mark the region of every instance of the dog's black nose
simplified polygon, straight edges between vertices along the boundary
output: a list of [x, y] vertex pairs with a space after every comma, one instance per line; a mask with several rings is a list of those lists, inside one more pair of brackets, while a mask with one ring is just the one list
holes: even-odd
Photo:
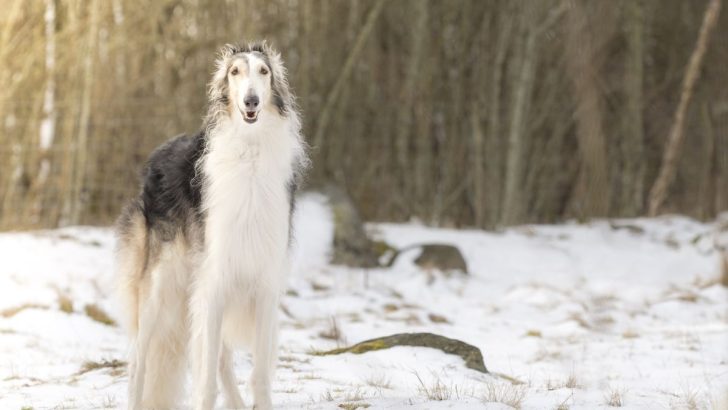
[[246, 96], [244, 100], [245, 108], [248, 110], [254, 110], [259, 104], [259, 100], [258, 96], [253, 95], [251, 96]]

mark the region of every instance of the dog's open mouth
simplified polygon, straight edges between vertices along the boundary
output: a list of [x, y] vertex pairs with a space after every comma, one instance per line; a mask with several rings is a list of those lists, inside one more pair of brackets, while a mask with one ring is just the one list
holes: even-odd
[[246, 122], [251, 124], [256, 122], [257, 120], [258, 115], [258, 111], [242, 111], [243, 117]]

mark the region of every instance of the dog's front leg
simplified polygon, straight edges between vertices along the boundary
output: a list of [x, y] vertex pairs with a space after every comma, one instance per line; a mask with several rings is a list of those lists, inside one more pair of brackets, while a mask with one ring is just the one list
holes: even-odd
[[231, 349], [223, 344], [223, 345], [220, 357], [220, 366], [219, 371], [222, 387], [225, 394], [227, 409], [241, 409], [245, 407], [237, 385], [233, 366], [234, 364]]
[[254, 408], [258, 410], [268, 410], [273, 408], [271, 396], [271, 383], [277, 358], [278, 342], [278, 320], [277, 320], [279, 297], [277, 290], [268, 289], [257, 292], [255, 299], [255, 329], [253, 366], [251, 382], [254, 398]]
[[194, 408], [198, 410], [209, 410], [213, 408], [215, 403], [217, 390], [217, 369], [221, 345], [221, 328], [225, 291], [212, 286], [203, 280], [200, 286], [194, 290], [191, 309], [192, 315], [193, 348], [192, 353], [193, 368], [195, 385], [194, 390]]

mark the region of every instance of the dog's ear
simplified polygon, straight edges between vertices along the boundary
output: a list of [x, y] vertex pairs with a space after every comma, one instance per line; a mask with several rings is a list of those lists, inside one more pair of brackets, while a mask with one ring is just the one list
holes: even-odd
[[281, 57], [280, 53], [266, 42], [261, 42], [262, 51], [271, 69], [272, 77], [272, 85], [274, 104], [282, 115], [286, 114], [291, 108], [291, 104], [293, 103], [287, 79], [287, 73]]
[[211, 80], [208, 86], [208, 100], [210, 104], [220, 103], [227, 104], [228, 100], [228, 89], [227, 72], [233, 56], [241, 51], [241, 47], [239, 45], [231, 44], [226, 44], [219, 50], [217, 58], [215, 62], [215, 69]]
[[229, 60], [233, 55], [237, 53], [240, 48], [238, 45], [234, 44], [230, 44], [228, 43], [221, 47], [221, 48], [218, 52], [218, 56], [217, 61], [224, 60]]

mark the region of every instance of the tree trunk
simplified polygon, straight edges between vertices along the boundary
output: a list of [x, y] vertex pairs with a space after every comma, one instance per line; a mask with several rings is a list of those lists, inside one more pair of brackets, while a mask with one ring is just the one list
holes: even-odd
[[38, 168], [27, 198], [32, 203], [25, 208], [28, 215], [24, 219], [32, 225], [43, 225], [41, 219], [46, 198], [46, 185], [51, 169], [51, 156], [50, 149], [53, 145], [56, 133], [56, 124], [57, 120], [56, 107], [56, 23], [57, 17], [55, 0], [45, 0], [44, 4], [45, 64], [45, 76], [46, 82], [43, 97], [42, 119], [40, 123], [37, 148]]
[[622, 207], [621, 214], [625, 216], [634, 217], [641, 214], [644, 206], [645, 151], [643, 110], [644, 104], [643, 90], [644, 86], [644, 9], [642, 0], [629, 0], [626, 5], [626, 26], [627, 50], [624, 87], [626, 98], [624, 122], [624, 132], [621, 139], [621, 153], [623, 160], [623, 165], [620, 176], [621, 194], [620, 206]]
[[488, 133], [486, 145], [486, 150], [488, 159], [487, 166], [487, 173], [489, 200], [489, 226], [494, 226], [500, 221], [503, 185], [502, 181], [503, 169], [503, 149], [500, 120], [501, 114], [501, 104], [504, 67], [513, 29], [514, 18], [507, 11], [500, 13], [498, 36], [496, 41], [494, 62], [492, 66], [492, 73], [489, 97], [489, 114]]
[[485, 192], [485, 173], [483, 149], [484, 143], [484, 138], [478, 115], [477, 107], [472, 107], [470, 111], [473, 141], [472, 146], [473, 180], [474, 195], [473, 202], [474, 222], [476, 227], [483, 227], [485, 223], [486, 197]]
[[[523, 222], [525, 217], [525, 205], [523, 197], [523, 186], [525, 171], [525, 155], [526, 145], [524, 133], [526, 129], [525, 124], [528, 119], [529, 104], [534, 87], [538, 57], [537, 42], [537, 29], [534, 23], [535, 18], [523, 17], [523, 35], [524, 39], [521, 46], [521, 55], [519, 59], [519, 72], [515, 83], [508, 137], [508, 147], [506, 163], [505, 188], [502, 209], [502, 222], [505, 226]], [[530, 14], [537, 15], [536, 11], [531, 9]]]
[[[405, 197], [399, 202], [408, 203], [405, 198], [411, 198], [412, 192], [411, 185], [406, 183], [411, 170], [410, 159], [410, 137], [413, 133], [413, 113], [417, 80], [422, 60], [426, 35], [428, 16], [428, 3], [423, 1], [417, 1], [412, 12], [415, 25], [411, 34], [411, 49], [402, 87], [401, 109], [397, 117], [395, 132], [397, 157], [400, 179], [398, 183], [401, 188], [398, 195]], [[407, 211], [409, 217], [412, 211], [410, 206]]]
[[85, 182], [88, 157], [88, 140], [91, 111], [91, 104], [95, 57], [98, 32], [98, 14], [99, 0], [91, 0], [89, 5], [90, 9], [90, 22], [88, 30], [87, 47], [84, 63], [83, 89], [81, 103], [81, 109], [79, 123], [79, 132], [76, 147], [76, 154], [74, 166], [74, 174], [72, 196], [70, 215], [70, 223], [75, 225], [80, 223], [84, 200], [83, 186]]
[[684, 137], [684, 124], [688, 106], [692, 96], [695, 84], [700, 74], [700, 67], [708, 45], [710, 34], [717, 22], [721, 4], [721, 0], [710, 0], [706, 9], [696, 46], [688, 64], [682, 86], [679, 104], [676, 110], [673, 123], [664, 152], [660, 170], [650, 192], [649, 199], [649, 216], [656, 216], [667, 198], [668, 190], [675, 176], [681, 147]]
[[703, 156], [705, 159], [699, 184], [699, 215], [701, 219], [708, 219], [716, 215], [716, 199], [717, 185], [719, 176], [718, 167], [718, 151], [711, 113], [710, 104], [704, 103], [701, 108], [701, 117], [705, 134], [705, 144], [703, 144]]
[[313, 145], [314, 149], [321, 149], [323, 139], [329, 124], [331, 116], [345, 82], [347, 81], [356, 61], [378, 18], [385, 4], [385, 0], [379, 0], [371, 9], [364, 24], [361, 29], [357, 37], [356, 41], [348, 55], [334, 85], [329, 93], [317, 122], [316, 130], [313, 139]]
[[571, 78], [575, 104], [575, 113], [580, 160], [580, 171], [571, 210], [580, 217], [590, 216], [594, 217], [607, 216], [609, 211], [609, 184], [607, 167], [606, 146], [602, 125], [602, 114], [603, 110], [600, 92], [597, 82], [598, 71], [594, 64], [595, 50], [595, 43], [590, 33], [588, 17], [582, 8], [582, 2], [573, 2], [567, 14], [567, 29], [566, 64]]

